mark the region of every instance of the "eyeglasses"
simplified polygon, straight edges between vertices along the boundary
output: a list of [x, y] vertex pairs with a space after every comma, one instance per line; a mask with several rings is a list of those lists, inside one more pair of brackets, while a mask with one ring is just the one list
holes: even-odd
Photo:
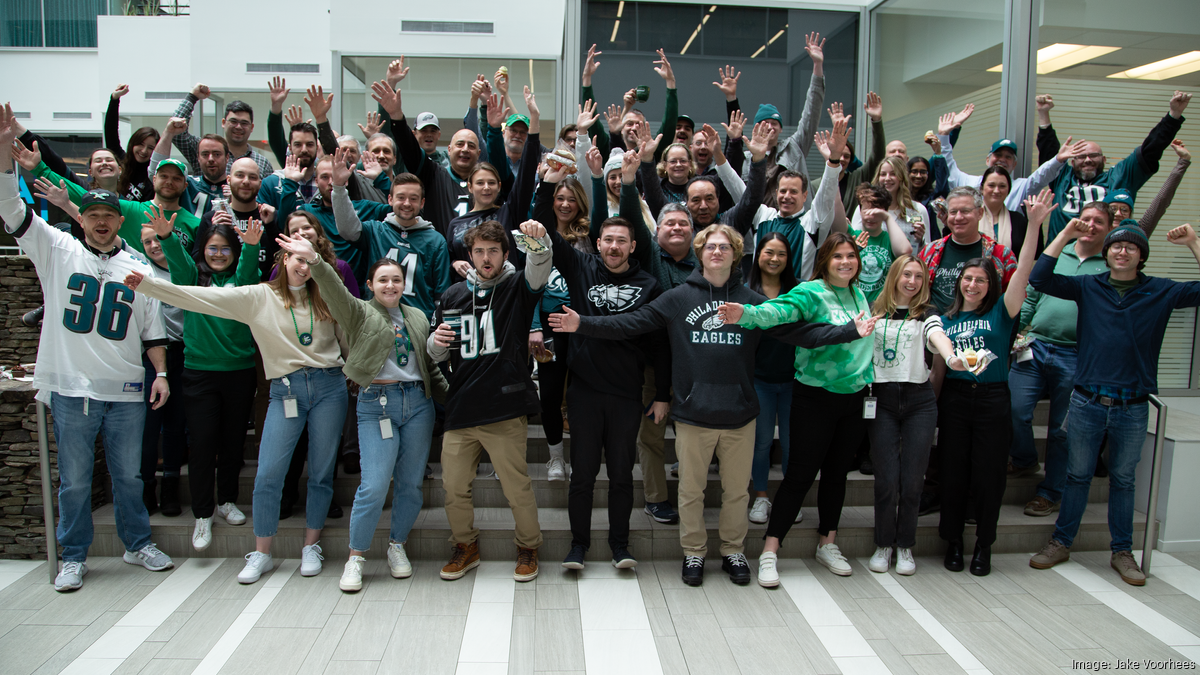
[[1092, 161], [1096, 161], [1103, 159], [1104, 155], [1101, 153], [1091, 153], [1087, 154], [1076, 155], [1076, 159], [1079, 159]]
[[205, 253], [212, 256], [221, 255], [230, 255], [232, 251], [231, 247], [225, 247], [207, 246], [205, 249]]
[[719, 250], [723, 253], [727, 253], [732, 251], [732, 247], [727, 244], [706, 244], [703, 250], [710, 253]]
[[1136, 244], [1125, 242], [1119, 242], [1111, 245], [1110, 250], [1117, 252], [1132, 253], [1138, 250]]
[[231, 118], [228, 118], [223, 122], [227, 125], [235, 127], [248, 127], [252, 126], [252, 122], [248, 120], [235, 119]]

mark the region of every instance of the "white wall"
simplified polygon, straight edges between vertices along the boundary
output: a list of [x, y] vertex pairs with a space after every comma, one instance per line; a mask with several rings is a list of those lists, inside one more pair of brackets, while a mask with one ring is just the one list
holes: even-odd
[[[238, 91], [267, 91], [267, 81], [273, 76], [266, 73], [246, 73], [246, 63], [319, 64], [319, 74], [284, 73], [294, 94], [313, 84], [323, 85], [327, 91], [332, 83], [330, 48], [330, 0], [290, 0], [285, 4], [236, 0], [204, 0], [191, 3], [190, 86], [198, 81], [220, 89]], [[382, 17], [377, 3], [374, 10], [357, 15], [358, 26], [373, 23], [398, 23], [390, 17]], [[234, 35], [229, 34], [229, 17], [238, 17], [239, 26]]]
[[[39, 49], [35, 50], [7, 50], [0, 54], [0, 70], [3, 74], [2, 98], [11, 103], [15, 112], [29, 112], [31, 117], [20, 121], [28, 128], [39, 133], [64, 134], [99, 134], [102, 127], [102, 114], [107, 102], [105, 98], [111, 90], [98, 83], [99, 61], [96, 50], [64, 50]], [[79, 120], [53, 120], [53, 112], [91, 112], [91, 119]]]
[[[188, 17], [144, 17], [102, 16], [98, 19], [98, 80], [94, 80], [99, 91], [98, 104], [102, 114], [109, 102], [103, 97], [121, 83], [129, 85], [130, 91], [121, 101], [120, 111], [122, 116], [168, 116], [178, 104], [178, 99], [146, 99], [146, 92], [188, 92], [194, 84], [190, 74], [191, 50], [191, 23]], [[96, 129], [101, 128], [102, 118], [96, 117]]]

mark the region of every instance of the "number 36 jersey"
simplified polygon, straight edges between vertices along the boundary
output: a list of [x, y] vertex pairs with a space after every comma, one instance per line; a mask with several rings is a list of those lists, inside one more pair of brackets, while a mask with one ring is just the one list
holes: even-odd
[[167, 342], [159, 302], [129, 289], [122, 281], [133, 269], [149, 276], [153, 274], [148, 264], [124, 247], [112, 255], [98, 255], [76, 238], [52, 227], [31, 212], [18, 215], [16, 221], [10, 220], [11, 207], [6, 200], [0, 202], [0, 214], [35, 266], [43, 291], [45, 310], [33, 383], [39, 400], [49, 403], [49, 393], [114, 402], [137, 402], [146, 400], [142, 354], [146, 348]]

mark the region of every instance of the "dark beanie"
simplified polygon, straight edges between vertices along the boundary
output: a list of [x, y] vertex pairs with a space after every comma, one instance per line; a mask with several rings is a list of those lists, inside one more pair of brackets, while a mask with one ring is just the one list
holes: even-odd
[[1116, 242], [1132, 242], [1140, 249], [1142, 263], [1148, 259], [1149, 251], [1149, 244], [1148, 239], [1144, 231], [1134, 219], [1125, 219], [1106, 236], [1103, 244], [1102, 255], [1106, 258], [1109, 247]]

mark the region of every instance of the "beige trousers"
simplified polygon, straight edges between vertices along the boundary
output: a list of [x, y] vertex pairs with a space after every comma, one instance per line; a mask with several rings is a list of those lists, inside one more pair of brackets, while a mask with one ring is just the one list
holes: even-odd
[[[665, 417], [661, 424], [655, 424], [653, 418], [643, 415], [637, 441], [638, 454], [643, 476], [644, 495], [646, 503], [656, 503], [668, 501], [665, 464], [665, 435], [667, 421]], [[649, 406], [653, 401], [656, 392], [653, 367], [645, 367], [645, 383], [643, 389], [643, 406]]]
[[719, 459], [722, 501], [719, 519], [720, 552], [722, 556], [744, 552], [744, 541], [748, 528], [748, 483], [751, 473], [755, 427], [754, 420], [739, 429], [714, 429], [690, 425], [676, 421], [676, 451], [679, 457], [679, 491], [680, 541], [685, 555], [705, 556], [707, 552], [707, 533], [704, 520], [704, 491], [707, 484], [708, 469], [714, 455]]

